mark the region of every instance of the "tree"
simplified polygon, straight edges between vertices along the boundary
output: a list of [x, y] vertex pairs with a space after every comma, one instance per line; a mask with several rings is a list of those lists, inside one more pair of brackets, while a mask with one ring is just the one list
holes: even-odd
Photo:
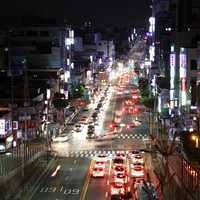
[[138, 85], [140, 92], [141, 97], [148, 97], [149, 95], [149, 94], [148, 79], [142, 78], [140, 78], [138, 82]]
[[156, 156], [159, 154], [160, 154], [159, 159], [159, 163], [157, 159], [155, 164], [154, 162], [154, 172], [159, 181], [159, 185], [157, 187], [157, 191], [160, 187], [161, 192], [164, 197], [164, 199], [167, 199], [167, 194], [169, 193], [168, 189], [170, 188], [170, 184], [175, 174], [176, 173], [171, 174], [170, 172], [169, 163], [169, 158], [175, 154], [176, 150], [176, 140], [177, 134], [174, 134], [172, 142], [169, 142], [167, 137], [168, 137], [166, 128], [164, 126], [163, 132], [164, 130], [164, 137], [161, 139], [158, 138], [153, 135], [150, 135], [153, 146], [153, 150], [149, 152], [153, 155], [151, 156]]
[[78, 85], [72, 88], [72, 97], [75, 98], [79, 98], [83, 97], [85, 92], [85, 88], [83, 84], [78, 84]]
[[57, 92], [58, 93], [55, 93], [53, 98], [52, 103], [56, 109], [60, 111], [64, 108], [68, 106], [68, 102], [65, 98], [65, 95]]
[[140, 102], [142, 104], [148, 108], [153, 109], [154, 108], [154, 104], [155, 98], [144, 96], [145, 97], [141, 97]]

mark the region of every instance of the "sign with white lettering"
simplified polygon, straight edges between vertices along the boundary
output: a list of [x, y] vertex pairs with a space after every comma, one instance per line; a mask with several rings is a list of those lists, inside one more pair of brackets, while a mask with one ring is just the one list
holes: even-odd
[[0, 119], [0, 135], [5, 135], [6, 131], [5, 133], [5, 128], [6, 124], [5, 119]]

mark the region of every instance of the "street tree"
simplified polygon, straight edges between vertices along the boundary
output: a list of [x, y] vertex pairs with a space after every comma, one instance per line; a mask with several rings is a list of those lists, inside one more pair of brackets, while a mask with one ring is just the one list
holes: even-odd
[[65, 95], [60, 93], [56, 92], [53, 97], [52, 102], [53, 106], [58, 110], [60, 111], [66, 107], [68, 106], [68, 102], [65, 98]]
[[[162, 139], [161, 137], [159, 138], [154, 135], [150, 135], [152, 141], [153, 147], [151, 151], [150, 151], [152, 154], [153, 161], [155, 161], [154, 164], [155, 167], [154, 172], [159, 181], [159, 185], [157, 187], [157, 191], [160, 187], [160, 190], [165, 200], [166, 198], [167, 200], [167, 193], [169, 193], [168, 189], [170, 188], [170, 184], [175, 174], [175, 172], [173, 173], [170, 172], [169, 159], [172, 156], [176, 153], [176, 141], [177, 133], [174, 134], [173, 137], [172, 141], [169, 141], [168, 138], [167, 129], [165, 128], [162, 130], [164, 131]], [[156, 158], [158, 159], [153, 159]]]

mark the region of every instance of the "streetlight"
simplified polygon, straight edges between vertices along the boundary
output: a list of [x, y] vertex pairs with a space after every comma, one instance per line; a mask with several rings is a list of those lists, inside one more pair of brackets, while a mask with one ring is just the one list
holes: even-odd
[[198, 148], [199, 148], [199, 136], [194, 134], [191, 136], [191, 138], [194, 142], [195, 140], [195, 147]]

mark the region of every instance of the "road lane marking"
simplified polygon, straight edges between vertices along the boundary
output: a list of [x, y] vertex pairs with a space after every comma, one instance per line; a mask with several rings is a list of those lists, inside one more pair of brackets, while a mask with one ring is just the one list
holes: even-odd
[[106, 192], [105, 196], [107, 199], [108, 196], [108, 192]]
[[111, 161], [109, 161], [109, 175], [110, 177], [111, 169]]
[[52, 174], [51, 177], [55, 177], [60, 169], [61, 167], [61, 165], [58, 165], [55, 170]]
[[81, 192], [80, 199], [81, 200], [85, 200], [87, 191], [88, 189], [88, 187], [90, 179], [90, 174], [94, 164], [94, 161], [92, 160], [91, 159], [87, 173], [85, 177], [84, 184]]

